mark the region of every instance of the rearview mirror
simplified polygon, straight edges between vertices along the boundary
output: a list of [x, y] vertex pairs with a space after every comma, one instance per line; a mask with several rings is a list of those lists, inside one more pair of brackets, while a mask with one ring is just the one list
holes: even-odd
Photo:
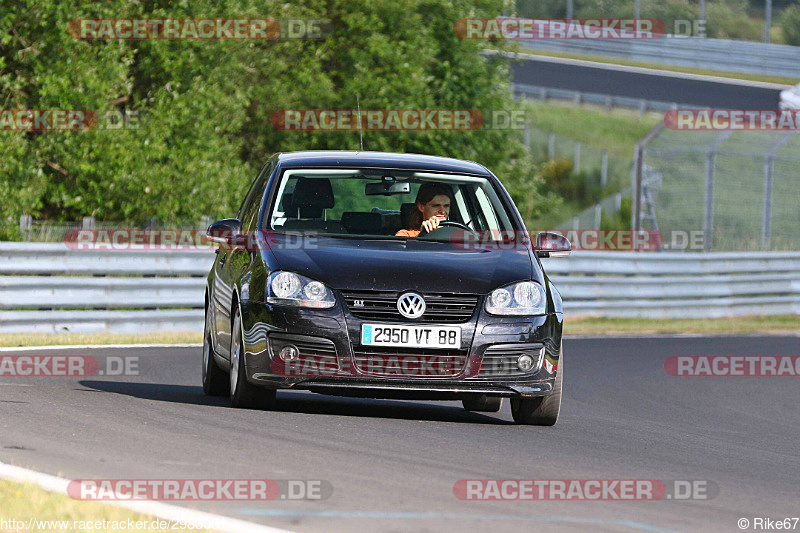
[[571, 242], [565, 237], [556, 233], [546, 232], [537, 234], [536, 245], [534, 249], [538, 257], [542, 258], [567, 257], [571, 252]]
[[225, 219], [212, 223], [208, 228], [206, 234], [207, 241], [227, 246], [231, 246], [236, 238], [241, 234], [242, 225], [240, 220], [234, 218], [229, 219]]
[[367, 183], [365, 187], [365, 195], [382, 195], [386, 196], [404, 194], [410, 194], [410, 184], [407, 182], [399, 182], [393, 181], [389, 183], [385, 182]]

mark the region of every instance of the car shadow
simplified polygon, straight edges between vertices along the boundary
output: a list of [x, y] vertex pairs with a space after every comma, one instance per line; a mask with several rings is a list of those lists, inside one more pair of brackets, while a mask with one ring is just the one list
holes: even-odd
[[[413, 400], [395, 400], [343, 397], [318, 394], [302, 391], [278, 391], [276, 403], [270, 411], [275, 412], [373, 418], [404, 419], [457, 423], [513, 425], [512, 421], [499, 418], [500, 413], [485, 414], [466, 411], [461, 406], [450, 403], [423, 403]], [[227, 397], [207, 397], [200, 386], [113, 381], [85, 380], [79, 382], [85, 392], [104, 392], [129, 396], [142, 399], [192, 405], [200, 405], [232, 408]]]

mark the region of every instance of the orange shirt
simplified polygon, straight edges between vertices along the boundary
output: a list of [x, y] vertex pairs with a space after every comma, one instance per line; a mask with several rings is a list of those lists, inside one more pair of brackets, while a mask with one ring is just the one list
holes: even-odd
[[397, 236], [412, 237], [416, 237], [420, 234], [421, 230], [413, 230], [401, 229], [394, 235]]

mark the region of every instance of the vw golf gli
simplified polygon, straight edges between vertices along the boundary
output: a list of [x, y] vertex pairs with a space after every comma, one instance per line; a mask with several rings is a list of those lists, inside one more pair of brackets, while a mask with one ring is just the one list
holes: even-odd
[[561, 297], [544, 272], [539, 258], [568, 255], [570, 243], [558, 235], [542, 233], [530, 244], [520, 215], [498, 178], [481, 164], [446, 158], [396, 153], [319, 151], [276, 154], [269, 159], [252, 184], [235, 219], [217, 221], [208, 228], [208, 240], [221, 244], [207, 280], [202, 381], [206, 395], [229, 395], [235, 407], [270, 408], [279, 389], [307, 390], [318, 393], [374, 398], [461, 400], [467, 410], [496, 412], [509, 397], [514, 420], [520, 424], [554, 425], [560, 410], [563, 374]]

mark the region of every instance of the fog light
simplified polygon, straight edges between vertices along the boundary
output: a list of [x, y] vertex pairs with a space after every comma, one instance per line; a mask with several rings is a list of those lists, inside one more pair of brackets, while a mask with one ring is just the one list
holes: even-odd
[[299, 350], [295, 346], [291, 345], [283, 346], [279, 352], [279, 356], [282, 360], [286, 361], [290, 361], [295, 360], [299, 358]]
[[534, 360], [529, 354], [524, 354], [519, 357], [517, 362], [518, 368], [522, 371], [527, 372], [533, 369], [534, 365]]

